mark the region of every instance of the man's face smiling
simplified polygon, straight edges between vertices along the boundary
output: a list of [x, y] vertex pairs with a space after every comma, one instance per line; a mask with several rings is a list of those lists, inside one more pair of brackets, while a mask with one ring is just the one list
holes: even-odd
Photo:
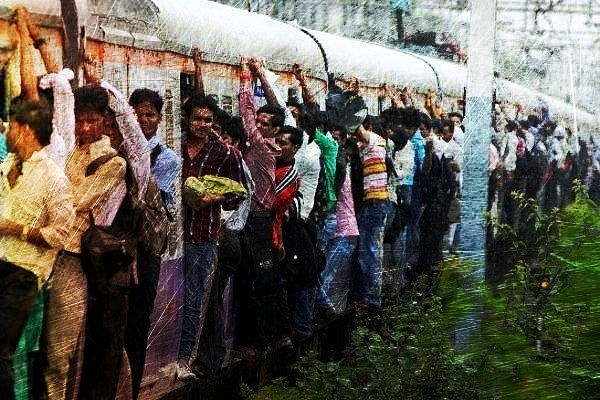
[[146, 139], [149, 139], [155, 135], [157, 131], [161, 118], [161, 115], [151, 103], [146, 101], [134, 107], [137, 117], [138, 121]]
[[213, 111], [207, 108], [193, 108], [188, 120], [190, 133], [192, 137], [199, 139], [205, 139], [212, 130], [213, 125], [214, 121], [214, 115]]

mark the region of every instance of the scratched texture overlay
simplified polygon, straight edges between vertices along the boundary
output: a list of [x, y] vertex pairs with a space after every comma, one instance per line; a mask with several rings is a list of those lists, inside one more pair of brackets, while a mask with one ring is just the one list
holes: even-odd
[[[343, 85], [356, 76], [370, 114], [377, 115], [392, 104], [381, 96], [381, 84], [398, 91], [408, 87], [410, 104], [431, 114], [456, 112], [462, 115], [464, 162], [460, 199], [461, 218], [451, 253], [445, 246], [441, 277], [445, 307], [441, 315], [453, 349], [462, 359], [483, 366], [473, 381], [482, 399], [599, 398], [600, 356], [598, 304], [600, 270], [597, 237], [600, 230], [599, 189], [600, 148], [597, 92], [600, 87], [600, 2], [592, 0], [396, 0], [388, 1], [246, 0], [242, 1], [168, 0], [0, 0], [0, 118], [7, 124], [10, 101], [22, 93], [21, 67], [13, 15], [18, 3], [26, 7], [59, 65], [75, 70], [74, 86], [83, 82], [79, 55], [85, 53], [97, 61], [98, 73], [127, 97], [136, 88], [146, 87], [158, 91], [165, 101], [160, 129], [161, 141], [180, 155], [182, 102], [193, 90], [195, 74], [191, 51], [194, 46], [202, 49], [204, 88], [228, 114], [238, 115], [239, 60], [242, 55], [264, 58], [266, 66], [278, 75], [277, 88], [283, 94], [301, 92], [292, 72], [292, 64], [302, 64], [310, 88], [324, 110], [329, 72]], [[183, 312], [183, 260], [181, 196], [178, 187], [168, 246], [163, 258], [149, 336], [141, 399], [159, 398], [182, 384], [173, 379]], [[19, 399], [36, 398], [29, 379], [31, 371], [18, 366], [27, 350], [36, 353], [44, 314], [44, 298], [40, 293], [15, 357], [15, 390]], [[498, 139], [501, 150], [496, 156], [504, 160], [511, 150], [527, 157], [543, 142], [543, 163], [535, 174], [503, 181], [489, 169], [491, 139]], [[524, 121], [532, 114], [546, 130], [536, 130], [527, 150], [503, 145], [490, 127], [494, 123], [502, 133], [509, 120]], [[391, 246], [384, 247], [383, 285], [396, 283], [400, 266]], [[336, 277], [333, 300], [337, 309], [346, 308], [348, 274]], [[128, 399], [128, 370], [123, 367], [117, 398]], [[530, 190], [530, 202], [507, 195], [506, 188]], [[37, 77], [47, 73], [38, 52], [30, 66]], [[231, 345], [232, 318], [226, 319], [227, 345]], [[5, 217], [6, 208], [0, 210], [0, 219]], [[0, 145], [0, 158], [7, 156]], [[226, 301], [229, 316], [233, 306]]]

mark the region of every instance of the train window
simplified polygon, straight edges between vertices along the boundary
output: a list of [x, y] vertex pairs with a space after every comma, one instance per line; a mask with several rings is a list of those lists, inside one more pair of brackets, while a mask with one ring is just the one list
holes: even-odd
[[181, 72], [180, 75], [180, 96], [182, 103], [193, 94], [194, 88], [194, 75]]
[[215, 101], [218, 106], [219, 104], [219, 97], [218, 95], [213, 93], [209, 93], [207, 96], [211, 98]]
[[233, 97], [231, 96], [223, 95], [222, 97], [221, 95], [221, 100], [220, 104], [222, 109], [231, 115], [233, 114]]

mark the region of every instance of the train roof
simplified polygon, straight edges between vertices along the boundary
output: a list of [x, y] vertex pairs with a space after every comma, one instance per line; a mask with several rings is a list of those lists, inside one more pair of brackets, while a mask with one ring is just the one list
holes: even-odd
[[[189, 54], [191, 47], [197, 46], [207, 54], [207, 61], [237, 65], [241, 55], [258, 56], [266, 59], [270, 68], [277, 70], [289, 70], [293, 63], [300, 62], [310, 75], [325, 79], [325, 63], [319, 44], [326, 55], [330, 72], [341, 78], [356, 76], [366, 85], [377, 86], [384, 82], [415, 87], [422, 91], [431, 88], [453, 97], [462, 97], [463, 89], [467, 83], [467, 66], [318, 31], [306, 29], [259, 14], [204, 0], [185, 1], [161, 0], [128, 0], [120, 2], [97, 0], [90, 4], [83, 0], [76, 0], [81, 14], [87, 15], [86, 32], [92, 38], [144, 48]], [[498, 100], [517, 102], [529, 107], [537, 107], [545, 103], [556, 116], [572, 119], [573, 106], [558, 99], [503, 79], [496, 79], [495, 84]], [[60, 0], [0, 0], [0, 6], [10, 8], [18, 4], [23, 4], [35, 13], [60, 17]], [[577, 113], [578, 124], [597, 125], [597, 117], [578, 108]]]

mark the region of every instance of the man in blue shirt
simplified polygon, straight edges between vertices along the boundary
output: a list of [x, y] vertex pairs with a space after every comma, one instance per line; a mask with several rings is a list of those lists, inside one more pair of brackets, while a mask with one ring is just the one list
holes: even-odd
[[[143, 374], [150, 321], [157, 289], [160, 271], [161, 257], [145, 252], [138, 252], [138, 270], [139, 284], [132, 286], [129, 298], [128, 320], [126, 330], [125, 346], [130, 363], [131, 371], [133, 400], [137, 399]], [[158, 127], [162, 117], [163, 100], [158, 92], [145, 88], [134, 90], [130, 97], [129, 102], [136, 112], [137, 118], [143, 133], [148, 141], [151, 163], [151, 172], [161, 192], [164, 202], [168, 205], [174, 204], [175, 186], [181, 171], [181, 164], [180, 157], [173, 151], [160, 142], [158, 134]]]

